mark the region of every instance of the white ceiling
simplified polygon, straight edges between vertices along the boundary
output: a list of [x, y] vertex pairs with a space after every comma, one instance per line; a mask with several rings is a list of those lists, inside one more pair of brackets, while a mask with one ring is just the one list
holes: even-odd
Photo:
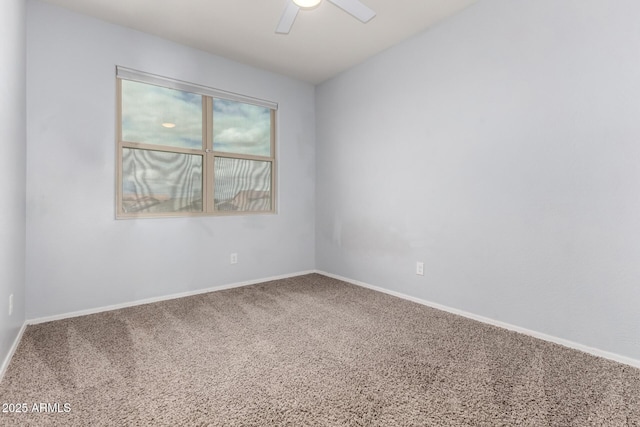
[[316, 9], [300, 11], [289, 35], [276, 34], [275, 29], [286, 3], [292, 0], [44, 0], [51, 3], [114, 23], [168, 39], [241, 62], [316, 84], [326, 80], [401, 41], [428, 28], [443, 19], [465, 8], [476, 0], [361, 0], [376, 12], [376, 17], [365, 25], [331, 3], [323, 1]]

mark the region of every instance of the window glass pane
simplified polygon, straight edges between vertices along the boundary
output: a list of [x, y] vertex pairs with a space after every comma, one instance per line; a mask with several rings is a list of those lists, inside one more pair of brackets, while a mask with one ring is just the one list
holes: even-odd
[[215, 184], [214, 193], [216, 210], [223, 211], [272, 211], [271, 196], [271, 162], [215, 157]]
[[213, 147], [215, 151], [271, 157], [271, 109], [223, 99], [213, 99]]
[[147, 213], [172, 212], [202, 212], [202, 156], [146, 150], [123, 148], [122, 183], [122, 204], [124, 213], [142, 212]]
[[185, 148], [202, 149], [202, 95], [141, 83], [126, 80], [122, 80], [122, 137], [124, 141], [143, 143]]

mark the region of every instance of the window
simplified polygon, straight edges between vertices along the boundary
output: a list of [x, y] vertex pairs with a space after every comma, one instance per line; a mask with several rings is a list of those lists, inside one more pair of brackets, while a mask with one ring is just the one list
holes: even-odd
[[117, 74], [118, 109], [116, 218], [127, 218], [264, 213], [275, 213], [275, 114], [278, 104], [118, 67]]

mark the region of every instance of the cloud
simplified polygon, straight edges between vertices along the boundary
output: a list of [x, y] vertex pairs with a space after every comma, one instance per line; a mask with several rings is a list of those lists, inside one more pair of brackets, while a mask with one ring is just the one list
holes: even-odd
[[[202, 149], [202, 95], [131, 81], [122, 80], [122, 124], [123, 140], [127, 141], [176, 147]], [[266, 156], [271, 156], [271, 112], [269, 108], [222, 99], [214, 99], [213, 117], [214, 125], [214, 149], [222, 152]], [[174, 128], [162, 127], [163, 122], [176, 124]]]
[[[122, 126], [123, 140], [131, 142], [139, 142], [176, 147], [202, 149], [202, 99], [201, 95], [135, 82], [122, 80]], [[173, 128], [163, 127], [162, 123], [173, 123], [177, 126]]]
[[221, 99], [214, 99], [214, 150], [243, 154], [267, 156], [271, 156], [271, 112], [268, 108]]
[[[122, 132], [124, 141], [185, 148], [202, 149], [202, 96], [196, 94], [130, 81], [122, 80]], [[188, 201], [202, 198], [203, 156], [127, 148], [123, 148], [122, 172], [124, 197], [144, 198], [149, 197]], [[223, 99], [214, 99], [213, 117], [214, 125], [214, 150], [232, 153], [271, 157], [271, 109]], [[215, 199], [230, 200], [241, 190], [269, 191], [271, 186], [271, 163], [267, 162], [215, 157]], [[175, 123], [175, 128], [162, 127], [162, 123]]]

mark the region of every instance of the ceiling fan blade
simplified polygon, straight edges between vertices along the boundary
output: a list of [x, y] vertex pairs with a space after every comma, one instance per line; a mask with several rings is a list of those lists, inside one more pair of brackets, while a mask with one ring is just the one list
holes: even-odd
[[372, 19], [377, 14], [371, 9], [358, 0], [328, 0], [356, 18], [365, 23]]
[[289, 0], [287, 6], [286, 6], [276, 29], [276, 33], [283, 34], [288, 34], [290, 31], [299, 10], [299, 7], [293, 3], [293, 1]]

